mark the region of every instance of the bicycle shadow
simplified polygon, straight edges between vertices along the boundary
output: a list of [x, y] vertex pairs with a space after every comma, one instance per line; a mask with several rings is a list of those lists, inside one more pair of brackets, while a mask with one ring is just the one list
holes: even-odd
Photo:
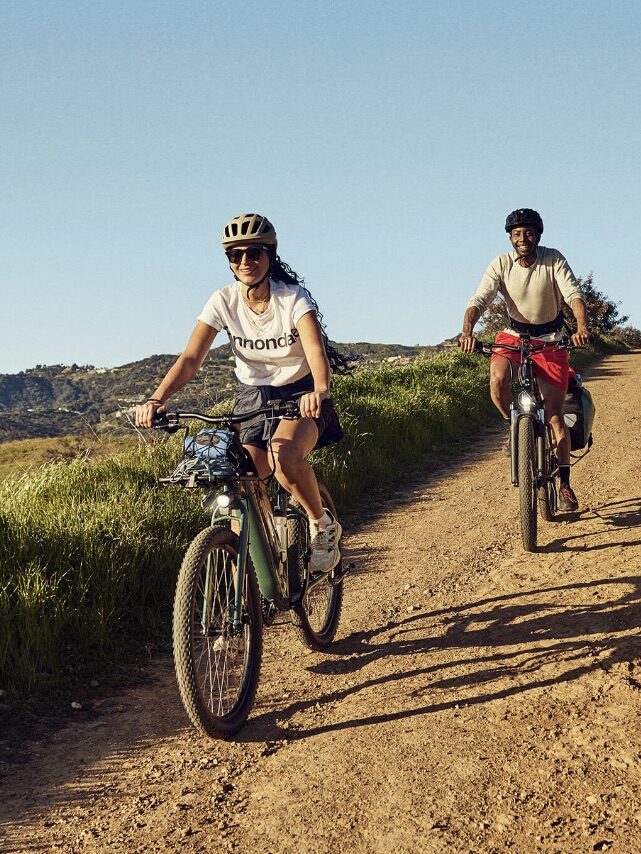
[[[538, 548], [540, 553], [551, 553], [597, 551], [625, 546], [641, 545], [641, 540], [609, 541], [607, 543], [585, 544], [586, 540], [602, 536], [612, 530], [632, 529], [641, 526], [641, 497], [604, 504], [589, 511], [603, 523], [602, 527], [588, 534], [558, 538]], [[586, 519], [589, 514], [585, 512], [581, 514], [576, 514], [576, 518], [582, 517]]]
[[596, 364], [587, 366], [584, 370], [578, 370], [582, 377], [590, 384], [597, 383], [604, 380], [609, 380], [622, 374], [620, 369], [610, 364], [605, 365], [601, 362]]
[[[331, 647], [336, 658], [327, 658], [308, 669], [317, 674], [356, 677], [376, 661], [389, 660], [389, 672], [382, 676], [357, 682], [312, 698], [265, 711], [251, 719], [240, 737], [244, 741], [264, 740], [268, 731], [270, 738], [302, 739], [328, 732], [417, 717], [465, 706], [481, 705], [530, 691], [573, 681], [594, 670], [595, 662], [605, 670], [638, 657], [638, 629], [641, 625], [641, 578], [634, 576], [558, 586], [488, 598], [460, 606], [419, 613], [370, 631], [356, 632]], [[337, 722], [301, 723], [306, 713], [323, 706], [334, 706], [359, 692], [376, 691], [377, 698], [392, 688], [396, 706], [400, 697], [405, 696], [402, 710], [361, 715]], [[591, 601], [567, 605], [559, 602], [559, 596], [591, 594]], [[413, 657], [424, 659], [431, 654], [433, 661], [416, 667], [405, 667], [399, 662]], [[442, 661], [442, 655], [455, 649], [462, 652], [452, 661]], [[609, 594], [620, 586], [632, 588], [618, 597]], [[545, 597], [544, 601], [524, 602], [525, 597]], [[494, 650], [489, 654], [477, 654], [490, 646]], [[416, 701], [429, 697], [431, 701], [417, 705]]]
[[[637, 497], [607, 504], [593, 509], [594, 514], [608, 524], [617, 527], [632, 527], [641, 526], [641, 497]], [[620, 507], [625, 508], [619, 511], [606, 514], [602, 511]]]

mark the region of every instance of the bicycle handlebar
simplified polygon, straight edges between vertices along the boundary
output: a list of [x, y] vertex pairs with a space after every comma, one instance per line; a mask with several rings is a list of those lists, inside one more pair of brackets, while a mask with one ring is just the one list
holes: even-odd
[[554, 348], [558, 350], [570, 350], [576, 347], [569, 338], [565, 337], [558, 341], [546, 342], [539, 344], [531, 344], [529, 340], [521, 338], [519, 345], [511, 345], [503, 343], [477, 341], [474, 350], [475, 353], [479, 353], [486, 356], [491, 356], [495, 350], [506, 350], [519, 353], [528, 354], [536, 353], [548, 348]]
[[209, 424], [221, 426], [231, 426], [242, 423], [260, 415], [269, 415], [273, 418], [283, 418], [295, 420], [300, 417], [300, 408], [298, 400], [269, 400], [266, 406], [240, 415], [233, 415], [213, 416], [198, 412], [181, 412], [165, 413], [155, 416], [153, 422], [153, 429], [159, 429], [169, 433], [175, 433], [181, 426], [181, 422], [197, 419]]

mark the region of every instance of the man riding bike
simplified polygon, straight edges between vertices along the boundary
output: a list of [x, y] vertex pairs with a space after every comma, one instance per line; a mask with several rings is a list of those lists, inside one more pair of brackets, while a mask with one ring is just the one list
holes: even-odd
[[[539, 246], [543, 228], [542, 218], [534, 209], [522, 208], [509, 213], [504, 226], [514, 250], [494, 259], [487, 268], [477, 289], [468, 304], [459, 341], [462, 351], [469, 353], [474, 351], [477, 341], [473, 333], [474, 326], [499, 293], [504, 297], [511, 327], [497, 334], [495, 342], [510, 345], [517, 343], [519, 334], [529, 333], [535, 343], [560, 340], [563, 323], [562, 300], [570, 307], [578, 326], [571, 339], [576, 346], [584, 346], [590, 341], [585, 300], [574, 275], [563, 255], [555, 249]], [[544, 400], [546, 417], [551, 429], [559, 465], [559, 509], [569, 511], [578, 510], [578, 501], [570, 485], [570, 449], [569, 434], [563, 419], [562, 410], [568, 384], [569, 369], [567, 352], [550, 348], [534, 355], [539, 385]], [[492, 400], [508, 424], [510, 419], [512, 363], [521, 364], [521, 354], [506, 350], [493, 353], [490, 365], [490, 390]]]

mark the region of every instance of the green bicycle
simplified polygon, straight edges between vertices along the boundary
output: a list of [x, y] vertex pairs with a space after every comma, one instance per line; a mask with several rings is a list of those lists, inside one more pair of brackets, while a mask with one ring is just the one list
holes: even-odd
[[[265, 413], [270, 418], [300, 418], [297, 401], [270, 401], [266, 407], [240, 416], [210, 416], [196, 412], [170, 414], [156, 418], [155, 428], [172, 433], [187, 428], [185, 422], [195, 418], [214, 427], [184, 438], [185, 456], [169, 477], [159, 479], [164, 483], [204, 490], [203, 507], [212, 511], [211, 525], [200, 532], [188, 547], [177, 580], [173, 618], [173, 650], [176, 674], [181, 700], [192, 723], [209, 737], [230, 737], [242, 727], [250, 713], [259, 684], [264, 628], [281, 612], [290, 611], [291, 620], [302, 641], [313, 650], [324, 651], [334, 639], [341, 614], [344, 577], [349, 568], [341, 561], [331, 572], [314, 574], [309, 570], [310, 541], [307, 514], [279, 484], [272, 505], [233, 426]], [[324, 506], [335, 516], [334, 504], [327, 489], [319, 485]]]

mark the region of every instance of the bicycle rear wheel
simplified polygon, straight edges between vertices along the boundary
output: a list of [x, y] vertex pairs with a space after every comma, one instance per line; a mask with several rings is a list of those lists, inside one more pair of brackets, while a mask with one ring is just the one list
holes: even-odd
[[531, 552], [536, 551], [537, 525], [536, 505], [535, 456], [535, 441], [533, 424], [530, 418], [522, 417], [518, 423], [518, 453], [519, 511], [522, 543], [525, 550]]
[[239, 730], [246, 720], [251, 709], [258, 685], [262, 652], [262, 620], [259, 595], [253, 567], [248, 557], [242, 593], [242, 630], [235, 634], [233, 627], [233, 614], [237, 574], [238, 536], [222, 525], [205, 529], [196, 536], [186, 552], [178, 578], [174, 604], [173, 629], [173, 648], [176, 674], [180, 696], [190, 720], [202, 732], [212, 737], [227, 737]]
[[[342, 557], [337, 566], [316, 586], [305, 594], [300, 605], [294, 606], [291, 612], [291, 620], [303, 644], [315, 651], [323, 651], [333, 642], [339, 624], [343, 600]], [[310, 549], [309, 526], [306, 517], [296, 514], [288, 519], [288, 565], [301, 588], [306, 583], [308, 576], [308, 564]], [[323, 485], [319, 485], [323, 505], [336, 517], [334, 503], [328, 491]]]

